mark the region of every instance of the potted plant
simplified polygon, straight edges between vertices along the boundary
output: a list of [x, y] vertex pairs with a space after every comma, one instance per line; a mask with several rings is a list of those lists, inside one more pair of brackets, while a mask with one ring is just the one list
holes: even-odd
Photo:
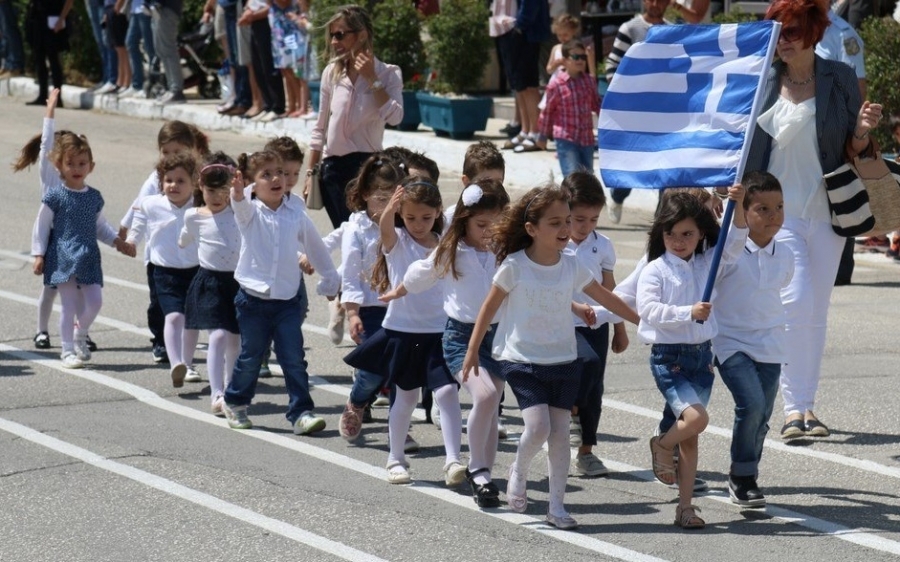
[[397, 128], [404, 131], [415, 131], [421, 123], [416, 93], [424, 87], [425, 59], [420, 31], [423, 17], [410, 0], [384, 0], [373, 7], [373, 18], [375, 54], [381, 61], [399, 66], [404, 82], [403, 98], [404, 118]]
[[456, 139], [469, 139], [474, 133], [485, 129], [492, 105], [492, 99], [468, 96], [464, 94], [477, 88], [489, 59], [492, 43], [488, 33], [489, 10], [484, 0], [444, 0], [440, 11], [426, 20], [427, 41], [425, 47], [434, 78], [428, 84], [428, 92], [418, 92], [417, 97], [423, 123], [435, 130], [438, 135], [447, 135]]

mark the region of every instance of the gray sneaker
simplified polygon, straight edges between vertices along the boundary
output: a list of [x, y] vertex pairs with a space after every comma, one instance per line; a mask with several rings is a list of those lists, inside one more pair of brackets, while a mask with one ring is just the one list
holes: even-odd
[[92, 354], [85, 338], [76, 339], [74, 344], [75, 348], [75, 353], [79, 359], [83, 362], [87, 362], [91, 360]]
[[321, 431], [326, 427], [326, 423], [324, 419], [315, 415], [312, 411], [308, 411], [301, 414], [301, 416], [293, 423], [293, 432], [298, 435], [306, 435]]
[[595, 477], [607, 475], [609, 471], [598, 457], [592, 453], [585, 454], [576, 456], [575, 461], [575, 469], [577, 473], [584, 476]]
[[253, 428], [252, 423], [247, 414], [248, 406], [244, 405], [230, 405], [226, 403], [224, 405], [224, 414], [228, 423], [231, 428], [244, 430]]
[[202, 378], [199, 372], [191, 365], [187, 366], [187, 370], [185, 376], [184, 381], [191, 383], [202, 382]]
[[579, 448], [582, 444], [582, 428], [579, 417], [574, 416], [570, 417], [569, 434], [570, 448]]

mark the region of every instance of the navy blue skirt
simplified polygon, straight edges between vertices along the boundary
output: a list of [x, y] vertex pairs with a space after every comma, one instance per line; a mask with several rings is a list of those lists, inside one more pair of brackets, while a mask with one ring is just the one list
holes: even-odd
[[381, 329], [364, 341], [345, 357], [344, 361], [353, 367], [383, 375], [389, 384], [394, 384], [404, 390], [412, 390], [423, 387], [434, 390], [448, 384], [456, 384], [449, 371], [444, 360], [442, 346], [442, 333], [407, 333], [385, 329]]
[[165, 316], [171, 313], [185, 313], [187, 295], [192, 281], [199, 270], [199, 266], [185, 269], [164, 267], [156, 265], [153, 272], [158, 302]]
[[214, 271], [200, 268], [190, 285], [186, 299], [186, 318], [185, 325], [186, 329], [207, 330], [223, 329], [235, 334], [239, 333], [234, 302], [239, 286], [238, 282], [234, 278], [234, 272], [226, 272]]
[[501, 372], [516, 396], [520, 410], [537, 405], [546, 404], [551, 407], [569, 410], [575, 405], [579, 392], [582, 372], [584, 363], [580, 358], [569, 363], [550, 365], [545, 365], [529, 363], [519, 363], [501, 360], [499, 362]]

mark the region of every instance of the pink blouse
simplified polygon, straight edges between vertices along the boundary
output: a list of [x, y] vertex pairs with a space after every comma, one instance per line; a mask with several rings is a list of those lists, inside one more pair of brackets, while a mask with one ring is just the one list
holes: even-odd
[[[398, 125], [403, 117], [402, 91], [403, 85], [400, 68], [395, 65], [386, 64], [375, 59], [375, 71], [391, 100], [379, 107], [376, 103], [371, 86], [362, 76], [358, 76], [354, 85], [344, 72], [337, 82], [333, 82], [332, 73], [334, 63], [329, 64], [322, 73], [320, 96], [320, 110], [317, 122], [311, 134], [310, 150], [322, 151], [322, 157], [341, 156], [355, 152], [374, 152], [382, 150], [385, 124]], [[326, 121], [328, 119], [327, 142], [323, 135]], [[327, 108], [331, 108], [331, 118], [327, 117]]]

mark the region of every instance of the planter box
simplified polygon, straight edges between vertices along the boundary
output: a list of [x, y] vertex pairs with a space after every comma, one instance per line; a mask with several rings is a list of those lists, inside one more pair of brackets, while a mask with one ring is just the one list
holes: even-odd
[[317, 112], [319, 111], [320, 93], [321, 84], [320, 81], [309, 81], [308, 86], [310, 94], [310, 100], [313, 110]]
[[460, 140], [471, 139], [476, 131], [483, 131], [486, 127], [493, 103], [492, 98], [469, 97], [465, 98], [453, 98], [438, 96], [424, 92], [420, 92], [416, 94], [422, 123], [433, 129], [438, 136], [446, 136]]
[[404, 116], [400, 124], [396, 128], [402, 131], [413, 131], [417, 130], [421, 120], [419, 105], [417, 98], [417, 92], [404, 90], [402, 93]]

